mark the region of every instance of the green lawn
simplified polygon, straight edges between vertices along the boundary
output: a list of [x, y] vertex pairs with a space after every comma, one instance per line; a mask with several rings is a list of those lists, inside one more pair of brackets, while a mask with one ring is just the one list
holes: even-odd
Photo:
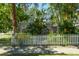
[[0, 45], [5, 45], [10, 44], [10, 42], [12, 35], [10, 33], [6, 33], [4, 34], [0, 34]]
[[0, 34], [0, 39], [5, 38], [11, 38], [13, 36], [10, 34], [6, 33], [4, 34]]
[[79, 56], [79, 54], [47, 54], [45, 55], [38, 55], [41, 56]]

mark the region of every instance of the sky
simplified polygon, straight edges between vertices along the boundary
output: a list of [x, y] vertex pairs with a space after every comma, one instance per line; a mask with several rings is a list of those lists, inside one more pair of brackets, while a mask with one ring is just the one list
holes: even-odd
[[46, 4], [42, 7], [42, 6], [41, 2], [39, 5], [39, 9], [43, 9], [43, 8], [46, 9], [48, 8], [48, 4]]
[[[47, 3], [44, 3], [44, 6], [43, 3], [38, 3], [39, 7], [36, 7], [41, 10], [41, 9], [47, 9], [48, 8], [48, 4]], [[33, 7], [35, 5], [33, 4], [30, 6], [30, 8]], [[43, 5], [43, 6], [42, 5]]]

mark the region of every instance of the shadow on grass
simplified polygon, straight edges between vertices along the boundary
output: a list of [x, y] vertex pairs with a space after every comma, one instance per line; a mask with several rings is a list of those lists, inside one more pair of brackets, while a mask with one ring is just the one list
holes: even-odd
[[2, 46], [6, 46], [7, 44], [7, 46], [11, 45], [11, 38], [0, 38], [0, 48]]
[[27, 54], [14, 54], [11, 52], [6, 52], [8, 53], [0, 54], [0, 56], [52, 56], [56, 55], [63, 56], [64, 55], [64, 56], [68, 54], [39, 54], [40, 53], [36, 54], [31, 53]]
[[57, 53], [58, 51], [47, 49], [44, 47], [27, 47], [25, 48], [14, 48], [16, 49], [10, 48], [12, 49], [5, 48], [5, 50], [8, 49], [8, 51], [6, 53], [0, 54], [0, 56], [34, 56], [47, 55], [57, 55], [55, 54], [60, 55], [65, 55], [65, 54], [61, 52], [62, 53]]

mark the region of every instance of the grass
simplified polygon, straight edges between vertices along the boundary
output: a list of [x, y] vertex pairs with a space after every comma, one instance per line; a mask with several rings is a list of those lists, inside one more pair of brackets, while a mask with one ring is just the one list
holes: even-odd
[[79, 54], [46, 54], [44, 55], [38, 55], [41, 56], [79, 56]]
[[6, 52], [8, 53], [0, 54], [0, 56], [79, 56], [79, 54], [15, 54], [11, 52]]
[[0, 39], [5, 38], [11, 38], [13, 36], [10, 34], [5, 34], [7, 33], [4, 34], [0, 34]]
[[10, 43], [10, 42], [12, 35], [7, 33], [2, 33], [4, 34], [0, 34], [0, 45], [9, 45]]

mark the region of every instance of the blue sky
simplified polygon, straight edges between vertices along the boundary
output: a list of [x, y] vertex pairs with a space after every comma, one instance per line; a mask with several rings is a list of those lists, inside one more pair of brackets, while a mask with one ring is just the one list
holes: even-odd
[[[48, 8], [48, 4], [47, 3], [44, 3], [44, 6], [43, 3], [38, 3], [39, 7], [37, 7], [38, 9], [47, 9]], [[30, 9], [32, 7], [35, 5], [33, 4], [30, 6]], [[43, 6], [42, 5], [43, 5]]]
[[48, 8], [48, 4], [45, 4], [42, 8], [42, 3], [39, 4], [39, 9], [47, 9]]

